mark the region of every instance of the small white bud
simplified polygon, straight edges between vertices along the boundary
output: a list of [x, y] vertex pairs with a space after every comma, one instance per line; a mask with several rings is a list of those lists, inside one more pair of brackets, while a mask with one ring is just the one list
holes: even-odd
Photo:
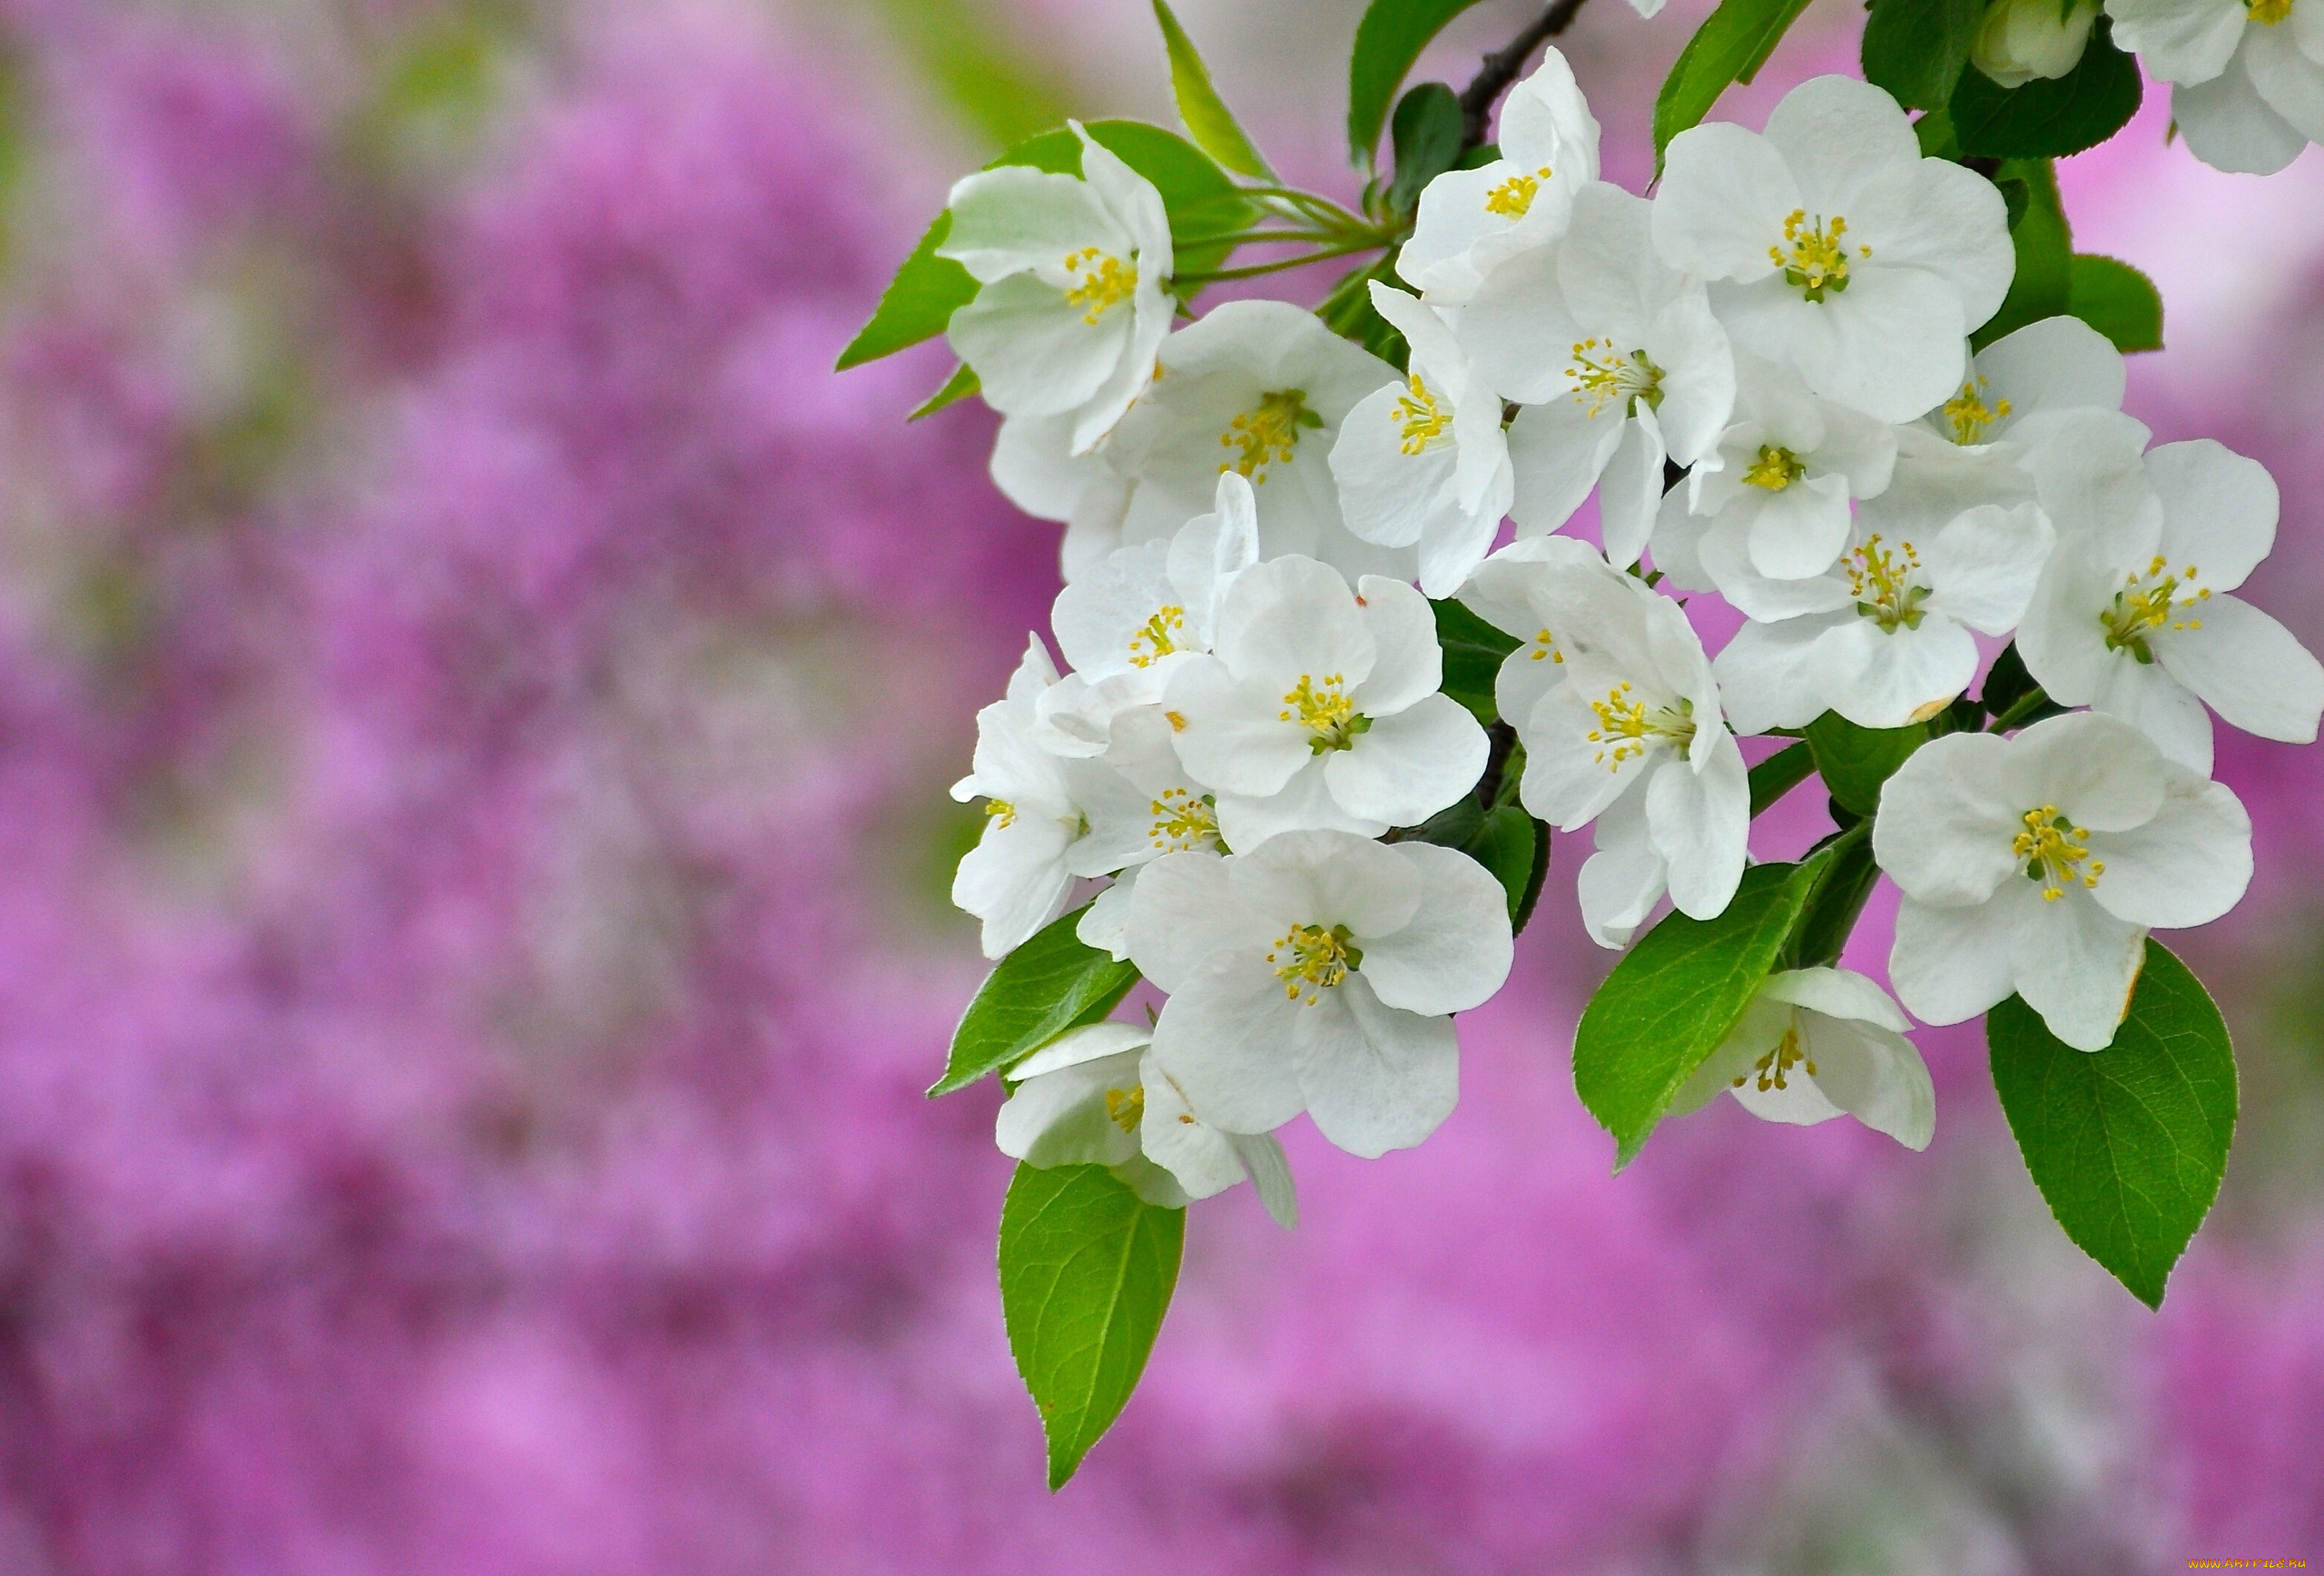
[[1976, 67], [2003, 88], [2014, 89], [2033, 80], [2063, 78], [2080, 63], [2099, 10], [2097, 0], [1994, 0], [1985, 14], [1973, 46], [1972, 58]]

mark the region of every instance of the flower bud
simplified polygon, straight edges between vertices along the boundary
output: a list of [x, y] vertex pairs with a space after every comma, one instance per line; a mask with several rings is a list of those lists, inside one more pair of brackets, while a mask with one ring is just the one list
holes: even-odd
[[2053, 79], [2064, 76], [2079, 64], [2099, 10], [2098, 0], [1994, 0], [1986, 12], [1973, 45], [1972, 59], [1976, 67], [2004, 89], [2015, 89], [2034, 79]]

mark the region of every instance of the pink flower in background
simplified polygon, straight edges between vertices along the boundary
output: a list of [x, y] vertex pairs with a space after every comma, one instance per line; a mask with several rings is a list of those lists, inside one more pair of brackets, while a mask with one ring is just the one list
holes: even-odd
[[[990, 1149], [993, 1092], [921, 1098], [980, 966], [970, 929], [939, 914], [942, 788], [966, 765], [969, 707], [1002, 676], [1056, 590], [1054, 528], [1018, 518], [982, 475], [990, 427], [966, 409], [901, 425], [945, 365], [920, 356], [834, 379], [827, 369], [925, 215], [886, 203], [884, 153], [853, 74], [738, 4], [596, 12], [500, 44], [523, 69], [488, 142], [461, 171], [398, 190], [348, 164], [336, 140], [380, 62], [359, 46], [26, 5], [12, 25], [45, 83], [42, 156], [79, 162], [91, 185], [16, 276], [0, 386], [10, 458], [0, 685], [0, 1568], [61, 1572], [1792, 1571], [1844, 1546], [1867, 1569], [2110, 1571], [2319, 1547], [2324, 1355], [2314, 1179], [2250, 1147], [2250, 1205], [2207, 1233], [2154, 1319], [2056, 1238], [1981, 1085], [1974, 1034], [1925, 1037], [1948, 1118], [1926, 1157], [1845, 1125], [1773, 1131], [1726, 1106], [1669, 1129], [1620, 1180], [1570, 1084], [1571, 1023], [1602, 963], [1564, 911], [1527, 932], [1512, 989], [1469, 1024], [1462, 1103], [1430, 1148], [1365, 1166], [1295, 1132], [1305, 1223], [1285, 1239], [1245, 1191], [1195, 1207], [1178, 1305], [1137, 1400], [1066, 1493], [1039, 1492], [1039, 1431], [1000, 1335], [990, 1236], [1008, 1164]], [[2318, 845], [2304, 756], [2223, 740], [2221, 767], [2286, 861], [2229, 941], [2280, 961]], [[2209, 427], [2284, 477], [2288, 545], [2324, 499], [2324, 449], [2270, 412], [2311, 372], [2289, 353], [2241, 384], [2203, 385]], [[2317, 1025], [2254, 987], [2229, 1001], [2249, 1076], [2315, 1109]], [[222, 286], [220, 256], [278, 256], [304, 292]], [[1560, 842], [1549, 902], [1570, 910], [1579, 845]], [[295, 393], [281, 442], [258, 419], [279, 376]], [[1623, 12], [1598, 48], [1644, 36]]]

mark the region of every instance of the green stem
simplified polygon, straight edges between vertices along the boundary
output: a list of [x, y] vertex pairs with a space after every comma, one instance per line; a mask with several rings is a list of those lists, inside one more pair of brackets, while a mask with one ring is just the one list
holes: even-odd
[[2018, 725], [2034, 712], [2050, 702], [2042, 687], [2036, 686], [2023, 695], [2004, 713], [1993, 720], [1986, 731], [2000, 734]]
[[1174, 276], [1174, 284], [1181, 287], [1264, 276], [1335, 258], [1381, 249], [1382, 243], [1375, 241], [1323, 249], [1300, 256], [1246, 266]]
[[1766, 758], [1749, 771], [1750, 814], [1756, 818], [1816, 771], [1811, 747], [1804, 739]]
[[1369, 228], [1369, 222], [1338, 204], [1318, 195], [1295, 189], [1277, 186], [1246, 186], [1237, 187], [1241, 195], [1275, 199], [1290, 203], [1319, 218], [1328, 220], [1348, 229]]

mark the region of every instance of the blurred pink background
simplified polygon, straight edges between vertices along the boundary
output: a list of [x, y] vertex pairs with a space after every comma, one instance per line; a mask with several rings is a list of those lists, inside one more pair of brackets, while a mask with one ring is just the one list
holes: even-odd
[[[2255, 813], [2260, 872], [2242, 910], [2183, 944], [2237, 1031], [2245, 1108], [2223, 1197], [2154, 1315], [2063, 1240], [2014, 1154], [1973, 1028], [1921, 1035], [1942, 1095], [1936, 1142], [1920, 1157], [1849, 1124], [1778, 1129], [1726, 1103], [1662, 1131], [1624, 1177], [1571, 1091], [1571, 1026], [1610, 959], [1581, 936], [1566, 840], [1509, 991], [1465, 1021], [1462, 1105], [1426, 1148], [1365, 1164], [1291, 1132], [1306, 1221], [1285, 1237], [1245, 1191], [1195, 1207], [1177, 1303], [1123, 1422], [1055, 1498], [1003, 1336], [990, 1254], [1008, 1164], [990, 1141], [995, 1089], [922, 1099], [981, 961], [944, 889], [977, 818], [944, 799], [989, 699], [1054, 593], [1056, 528], [1017, 517], [983, 477], [991, 419], [973, 407], [902, 424], [950, 365], [936, 346], [836, 379], [828, 368], [954, 175], [1063, 112], [1169, 117], [1158, 43], [1144, 0], [5, 0], [0, 22], [0, 1573], [2122, 1573], [2214, 1557], [2324, 1559], [2324, 754], [2222, 734], [2220, 771]], [[2211, 435], [2269, 463], [2284, 487], [2283, 534], [2250, 594], [2316, 645], [2324, 633], [2324, 153], [2267, 181], [2214, 174], [2171, 145], [2156, 93], [2122, 139], [2061, 167], [2078, 241], [2157, 278], [2172, 349], [2135, 363], [2132, 406], [2165, 439]], [[1344, 198], [1343, 67], [1359, 0], [1186, 0], [1179, 14], [1281, 166]], [[1681, 0], [1655, 22], [1594, 0], [1566, 44], [1607, 132], [1608, 176], [1639, 186], [1652, 93], [1705, 5]], [[1724, 113], [1753, 123], [1792, 81], [1852, 63], [1856, 8], [1823, 0]], [[1485, 0], [1423, 63], [1456, 82], [1531, 14], [1529, 0]], [[1851, 958], [1885, 953], [1877, 913]]]

